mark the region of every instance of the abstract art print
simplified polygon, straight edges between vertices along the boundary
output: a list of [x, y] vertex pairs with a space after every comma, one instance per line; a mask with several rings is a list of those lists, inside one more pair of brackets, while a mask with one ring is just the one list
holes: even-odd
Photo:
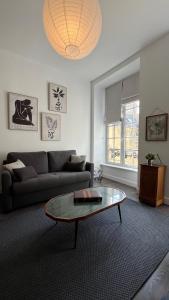
[[9, 129], [20, 130], [28, 130], [37, 131], [38, 129], [38, 99], [34, 97], [27, 96], [14, 93], [8, 93], [8, 97], [9, 117]]
[[67, 111], [67, 88], [63, 86], [52, 83], [49, 83], [49, 110], [52, 111], [64, 113], [68, 112]]
[[161, 114], [149, 116], [146, 117], [146, 140], [149, 141], [166, 141], [167, 139], [168, 118], [168, 114], [166, 113], [162, 114]]
[[60, 115], [48, 113], [42, 113], [42, 140], [47, 141], [58, 141], [60, 140], [61, 132], [61, 119]]

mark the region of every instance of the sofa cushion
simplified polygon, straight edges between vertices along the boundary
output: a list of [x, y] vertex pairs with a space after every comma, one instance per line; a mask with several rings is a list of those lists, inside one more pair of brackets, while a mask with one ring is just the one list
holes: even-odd
[[86, 171], [82, 172], [60, 172], [37, 175], [39, 176], [37, 178], [33, 178], [25, 181], [19, 182], [15, 182], [13, 185], [13, 192], [15, 195], [18, 194], [22, 194], [29, 193], [37, 191], [45, 190], [57, 187], [58, 186], [70, 185], [75, 183], [89, 181], [90, 179], [90, 172]]
[[25, 166], [22, 161], [18, 159], [17, 161], [7, 164], [3, 165], [3, 168], [7, 170], [12, 174], [13, 174], [13, 170], [15, 169], [24, 168]]
[[71, 155], [71, 162], [76, 163], [74, 162], [78, 163], [76, 162], [82, 162], [83, 161], [84, 162], [83, 166], [83, 170], [85, 170], [86, 156], [87, 155]]
[[5, 163], [7, 164], [3, 164], [3, 168], [4, 170], [8, 170], [10, 173], [12, 177], [13, 182], [14, 181], [18, 181], [18, 179], [15, 174], [13, 170], [14, 169], [22, 168], [25, 167], [25, 166], [21, 160], [17, 160], [16, 162], [16, 160], [12, 162], [12, 159], [11, 161], [7, 161], [8, 160], [4, 161], [4, 163], [7, 162]]
[[24, 181], [32, 178], [36, 178], [37, 177], [37, 173], [33, 167], [31, 166], [26, 167], [17, 169], [13, 169], [13, 171], [15, 175], [18, 179], [20, 181]]
[[66, 151], [52, 151], [48, 152], [49, 169], [50, 172], [61, 171], [62, 171], [64, 166], [66, 162], [70, 160], [72, 154], [76, 154], [76, 151], [74, 150], [70, 150]]
[[86, 162], [86, 155], [71, 155], [71, 162], [82, 162], [82, 161]]
[[7, 158], [7, 160], [10, 160], [15, 159], [15, 160], [19, 159], [27, 166], [33, 166], [34, 168], [38, 174], [47, 173], [48, 171], [48, 162], [47, 153], [43, 151], [38, 151], [40, 152], [14, 152], [8, 153]]
[[78, 172], [82, 172], [84, 170], [84, 166], [85, 162], [83, 161], [79, 162], [66, 162], [64, 166], [64, 171], [68, 171], [71, 172], [73, 171]]

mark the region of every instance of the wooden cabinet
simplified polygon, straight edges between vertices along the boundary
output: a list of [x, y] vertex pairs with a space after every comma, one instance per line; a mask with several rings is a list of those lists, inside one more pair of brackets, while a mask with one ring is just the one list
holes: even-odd
[[156, 165], [150, 166], [145, 164], [141, 164], [140, 177], [140, 184], [139, 197], [140, 201], [141, 201], [148, 204], [152, 206], [158, 206], [164, 203], [164, 188], [165, 174], [166, 166], [162, 165]]

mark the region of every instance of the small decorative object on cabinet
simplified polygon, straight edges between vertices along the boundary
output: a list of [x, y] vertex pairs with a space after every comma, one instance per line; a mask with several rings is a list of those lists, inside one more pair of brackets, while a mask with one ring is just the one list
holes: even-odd
[[147, 159], [148, 163], [148, 165], [152, 166], [153, 160], [155, 160], [156, 157], [155, 154], [152, 153], [148, 153], [145, 157]]
[[139, 197], [140, 201], [148, 204], [152, 206], [158, 206], [164, 203], [164, 186], [165, 176], [166, 166], [162, 165], [154, 165], [150, 166], [146, 164], [141, 164], [140, 177], [140, 184]]

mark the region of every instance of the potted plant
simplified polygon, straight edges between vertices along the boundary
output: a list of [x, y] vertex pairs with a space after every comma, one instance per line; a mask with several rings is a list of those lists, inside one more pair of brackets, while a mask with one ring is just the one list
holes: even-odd
[[152, 166], [152, 161], [155, 160], [156, 156], [155, 158], [155, 154], [151, 153], [148, 153], [145, 157], [148, 161], [148, 165]]

